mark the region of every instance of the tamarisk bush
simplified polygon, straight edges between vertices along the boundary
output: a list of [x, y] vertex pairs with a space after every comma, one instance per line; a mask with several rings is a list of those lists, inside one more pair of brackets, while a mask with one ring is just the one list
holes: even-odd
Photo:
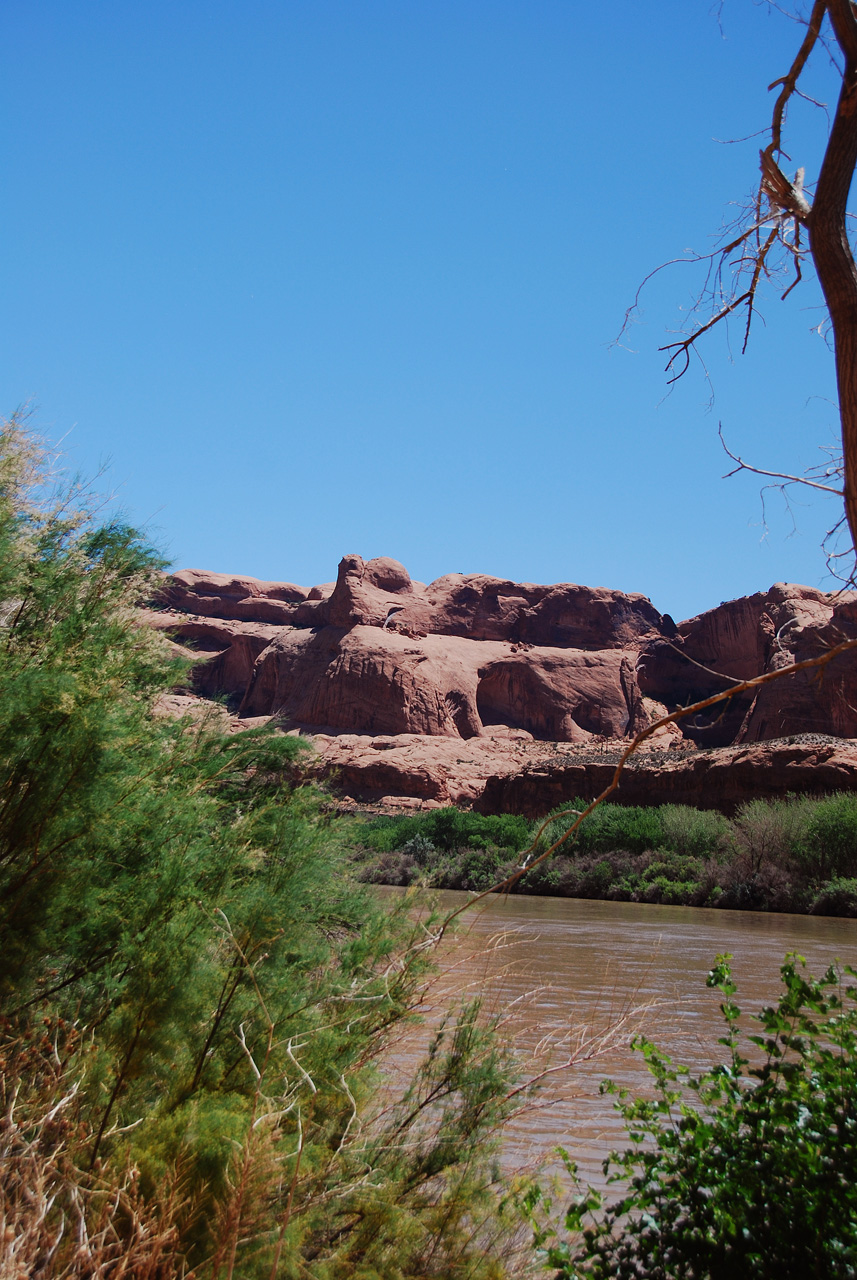
[[518, 1222], [505, 1203], [492, 1155], [513, 1078], [513, 1066], [475, 1003], [437, 1031], [425, 1065], [399, 1097], [383, 1087], [382, 1053], [418, 1003], [428, 964], [423, 932], [406, 911], [386, 915], [347, 873], [345, 858], [314, 790], [300, 784], [300, 742], [271, 731], [221, 734], [215, 721], [196, 723], [157, 714], [157, 699], [186, 674], [165, 640], [140, 622], [138, 606], [156, 594], [165, 564], [138, 533], [115, 521], [102, 521], [82, 486], [55, 484], [50, 457], [20, 420], [0, 429], [0, 1019], [4, 1112], [0, 1130], [0, 1273], [52, 1277], [199, 1278], [501, 1276], [509, 1273]]

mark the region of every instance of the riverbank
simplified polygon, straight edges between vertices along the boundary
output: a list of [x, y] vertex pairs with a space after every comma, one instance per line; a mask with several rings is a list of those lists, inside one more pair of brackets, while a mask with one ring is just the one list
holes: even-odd
[[[741, 806], [734, 816], [677, 805], [638, 807], [605, 804], [592, 814], [563, 848], [519, 879], [511, 892], [524, 895], [849, 917], [857, 917], [857, 796], [846, 793], [821, 798], [794, 796], [781, 800], [753, 800]], [[355, 874], [364, 882], [402, 886], [422, 884], [432, 888], [483, 891], [512, 874], [535, 839], [541, 822], [516, 815], [485, 815], [448, 808], [421, 813], [353, 818], [348, 837]], [[567, 819], [550, 821], [535, 846], [537, 853], [547, 849], [567, 828]], [[584, 808], [587, 801], [577, 798], [565, 808]]]

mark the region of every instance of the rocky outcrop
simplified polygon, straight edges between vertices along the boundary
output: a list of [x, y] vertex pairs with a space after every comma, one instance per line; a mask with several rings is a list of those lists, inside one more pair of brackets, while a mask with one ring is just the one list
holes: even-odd
[[287, 583], [268, 582], [244, 576], [232, 576], [193, 570], [185, 570], [172, 575], [163, 589], [162, 598], [164, 604], [179, 612], [205, 617], [269, 624], [286, 625], [294, 618], [294, 606], [309, 595], [307, 589]]
[[167, 633], [173, 641], [177, 652], [193, 663], [193, 681], [197, 691], [208, 696], [227, 694], [240, 698], [252, 680], [257, 659], [280, 633], [279, 627], [262, 623], [220, 619], [213, 620], [208, 617], [162, 609], [140, 611], [148, 626]]
[[[770, 742], [706, 751], [676, 753], [674, 759], [660, 757], [660, 753], [631, 759], [623, 772], [619, 788], [610, 797], [611, 802], [633, 805], [679, 804], [731, 813], [743, 802], [757, 798], [778, 798], [793, 794], [822, 794], [843, 790], [857, 790], [857, 744], [830, 740], [819, 742]], [[476, 806], [487, 813], [514, 813], [537, 817], [578, 797], [591, 800], [609, 786], [615, 770], [615, 761], [567, 760], [556, 763], [545, 762], [514, 774], [504, 770], [488, 779]]]
[[312, 742], [318, 754], [320, 771], [344, 801], [353, 800], [397, 807], [413, 802], [411, 807], [427, 808], [450, 804], [467, 805], [478, 801], [490, 776], [507, 776], [548, 759], [554, 747], [536, 742], [523, 730], [500, 730], [464, 743], [448, 737], [424, 737], [416, 735], [316, 735]]
[[[194, 686], [199, 695], [227, 694], [240, 721], [275, 716], [284, 730], [316, 734], [326, 762], [356, 794], [414, 796], [421, 803], [483, 800], [489, 807], [522, 806], [540, 812], [572, 793], [593, 795], [602, 788], [607, 763], [596, 757], [560, 762], [564, 748], [585, 753], [631, 735], [665, 712], [709, 696], [734, 683], [823, 652], [844, 638], [857, 637], [857, 595], [832, 595], [790, 583], [721, 605], [677, 626], [642, 596], [569, 584], [546, 586], [452, 573], [428, 585], [412, 580], [399, 561], [348, 555], [341, 561], [336, 581], [309, 589], [292, 584], [187, 570], [166, 579], [159, 603], [146, 617], [194, 661]], [[650, 782], [659, 796], [693, 803], [708, 790], [712, 803], [735, 804], [743, 776], [757, 775], [751, 793], [760, 794], [759, 769], [771, 769], [771, 794], [780, 794], [778, 778], [813, 778], [812, 787], [832, 785], [840, 765], [799, 746], [790, 765], [786, 747], [741, 755], [749, 744], [805, 733], [857, 737], [857, 652], [833, 660], [820, 676], [812, 671], [733, 698], [710, 712], [659, 732], [657, 746], [735, 747], [733, 755], [666, 756], [660, 765], [649, 759], [647, 784], [636, 767], [622, 797], [643, 795]], [[550, 766], [542, 778], [536, 765], [545, 758]], [[719, 781], [724, 769], [734, 781]]]
[[358, 624], [349, 630], [326, 626], [317, 631], [283, 630], [260, 656], [241, 706], [241, 715], [275, 714], [290, 726], [332, 728], [340, 731], [396, 734], [411, 733], [466, 738], [477, 736], [490, 724], [520, 728], [548, 741], [585, 741], [594, 734], [622, 737], [630, 727], [646, 722], [630, 656], [619, 649], [592, 653], [548, 648], [523, 652], [506, 643], [433, 635], [410, 636]]
[[643, 596], [570, 585], [547, 587], [513, 583], [480, 575], [449, 575], [428, 586], [411, 580], [403, 565], [385, 557], [367, 562], [352, 554], [343, 558], [334, 587], [305, 589], [291, 585], [191, 571], [179, 573], [166, 583], [161, 599], [167, 610], [159, 624], [171, 628], [179, 642], [212, 655], [198, 666], [195, 678], [199, 692], [239, 695], [241, 716], [276, 715], [285, 727], [363, 734], [413, 734], [470, 739], [497, 725], [524, 730], [545, 741], [586, 742], [593, 736], [621, 737], [647, 723], [634, 670], [641, 641], [675, 630]]
[[[806, 586], [778, 583], [767, 592], [731, 601], [680, 624], [674, 637], [654, 637], [641, 647], [636, 672], [641, 692], [673, 708], [699, 701], [742, 681], [817, 655], [844, 639], [857, 637], [857, 606], [853, 593], [827, 594]], [[706, 714], [682, 721], [683, 734], [700, 745], [713, 747], [808, 732], [821, 732], [843, 737], [857, 736], [857, 654], [847, 653], [832, 661], [822, 672], [807, 672], [763, 687], [758, 692], [739, 695]]]
[[657, 612], [645, 596], [570, 584], [547, 586], [520, 584], [483, 575], [448, 574], [429, 585], [412, 581], [402, 564], [388, 557], [365, 561], [356, 555], [347, 555], [341, 560], [336, 583], [308, 589], [288, 584], [186, 570], [171, 576], [162, 593], [163, 604], [189, 614], [304, 627], [383, 626], [472, 639], [589, 650], [636, 647], [641, 638], [654, 634], [673, 635], [674, 623]]

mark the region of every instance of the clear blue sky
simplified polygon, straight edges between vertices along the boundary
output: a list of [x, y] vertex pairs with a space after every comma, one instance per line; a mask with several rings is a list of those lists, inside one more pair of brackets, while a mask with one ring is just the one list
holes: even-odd
[[[110, 460], [109, 485], [132, 520], [147, 526], [177, 564], [312, 584], [332, 578], [341, 554], [393, 555], [424, 581], [446, 572], [482, 572], [533, 582], [571, 581], [642, 591], [677, 618], [784, 579], [828, 586], [819, 542], [833, 505], [802, 498], [796, 530], [774, 496], [764, 537], [756, 479], [723, 480], [717, 420], [734, 448], [761, 465], [800, 471], [836, 433], [831, 354], [812, 328], [822, 319], [814, 281], [780, 305], [772, 296], [747, 356], [731, 362], [722, 339], [706, 347], [717, 402], [695, 371], [667, 400], [658, 347], [697, 283], [687, 267], [664, 272], [648, 291], [630, 351], [610, 347], [640, 278], [687, 247], [706, 248], [729, 203], [753, 189], [759, 143], [717, 144], [763, 127], [771, 109], [766, 85], [788, 68], [800, 30], [750, 0], [727, 0], [719, 28], [710, 1], [450, 0], [6, 0], [2, 21], [5, 173], [1, 409], [32, 401], [41, 431], [64, 440], [74, 467], [88, 473]], [[813, 176], [826, 121], [798, 111], [791, 155]], [[821, 67], [817, 92], [833, 97]]]

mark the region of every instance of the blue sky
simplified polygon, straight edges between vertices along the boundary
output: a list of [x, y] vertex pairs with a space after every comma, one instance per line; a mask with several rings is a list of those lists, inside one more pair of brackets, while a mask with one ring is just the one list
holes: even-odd
[[[745, 358], [716, 336], [705, 348], [716, 400], [696, 370], [667, 397], [659, 348], [699, 282], [686, 266], [661, 273], [644, 294], [644, 313], [623, 348], [611, 346], [638, 283], [651, 268], [687, 248], [706, 249], [730, 205], [753, 189], [759, 142], [719, 144], [764, 127], [771, 105], [765, 87], [788, 68], [800, 29], [751, 0], [726, 0], [719, 25], [709, 0], [594, 6], [574, 0], [76, 0], [6, 0], [2, 21], [5, 173], [1, 410], [30, 401], [38, 428], [65, 443], [73, 467], [90, 474], [109, 460], [108, 487], [133, 521], [144, 524], [177, 564], [311, 584], [332, 578], [341, 554], [393, 555], [424, 581], [448, 572], [483, 572], [533, 582], [573, 581], [644, 592], [677, 618], [784, 579], [829, 587], [819, 543], [836, 503], [800, 496], [796, 527], [774, 494], [764, 529], [755, 478], [724, 480], [717, 421], [734, 449], [763, 466], [801, 471], [836, 434], [831, 353], [813, 329], [823, 317], [814, 280], [779, 305], [773, 291]], [[791, 154], [813, 176], [827, 124], [818, 112], [795, 110]], [[820, 64], [812, 88], [831, 101], [835, 88]]]

